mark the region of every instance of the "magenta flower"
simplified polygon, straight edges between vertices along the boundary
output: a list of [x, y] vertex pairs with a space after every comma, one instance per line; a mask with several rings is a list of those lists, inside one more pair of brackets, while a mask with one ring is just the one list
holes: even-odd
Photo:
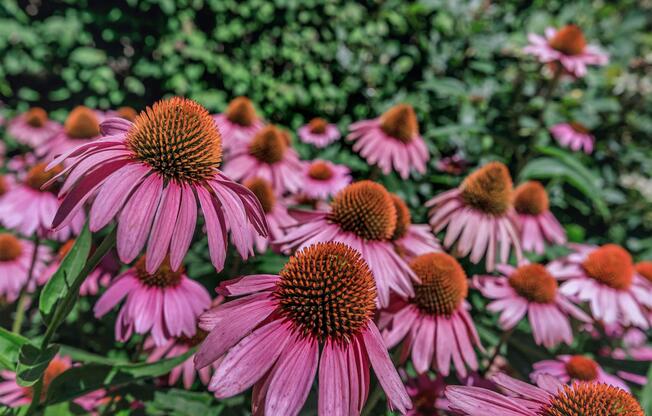
[[102, 112], [93, 110], [84, 106], [76, 106], [69, 114], [64, 124], [63, 129], [60, 130], [48, 140], [42, 143], [36, 150], [36, 154], [40, 157], [45, 157], [49, 160], [51, 160], [59, 155], [70, 151], [80, 145], [89, 143], [101, 137], [100, 124], [105, 118]]
[[413, 408], [406, 413], [406, 416], [431, 416], [444, 415], [443, 410], [447, 410], [448, 406], [448, 402], [444, 397], [445, 381], [440, 377], [432, 378], [426, 374], [421, 374], [414, 377], [409, 377], [404, 370], [399, 371], [405, 381], [406, 390], [413, 404]]
[[443, 251], [438, 240], [433, 234], [429, 225], [417, 224], [412, 224], [412, 218], [409, 208], [401, 197], [395, 194], [390, 194], [395, 206], [397, 217], [396, 227], [391, 239], [397, 250], [406, 257], [414, 257], [423, 254], [434, 252]]
[[257, 177], [270, 181], [277, 193], [294, 192], [300, 190], [303, 184], [302, 165], [295, 150], [291, 148], [288, 137], [277, 127], [273, 125], [268, 125], [258, 131], [249, 144], [234, 147], [230, 153], [229, 160], [225, 167], [225, 173], [237, 180], [243, 181]]
[[80, 233], [85, 221], [85, 214], [81, 211], [76, 212], [70, 219], [69, 224], [56, 230], [52, 230], [52, 224], [58, 209], [58, 199], [51, 186], [53, 178], [62, 170], [59, 166], [47, 173], [45, 163], [39, 163], [31, 168], [26, 174], [24, 180], [13, 185], [0, 201], [0, 221], [6, 227], [17, 231], [26, 237], [30, 237], [36, 234], [43, 237], [64, 241]]
[[510, 251], [510, 246], [514, 246], [517, 262], [522, 257], [517, 219], [512, 203], [512, 179], [506, 166], [499, 162], [491, 162], [468, 175], [458, 188], [444, 192], [427, 202], [426, 206], [431, 208], [429, 222], [436, 233], [448, 228], [444, 240], [444, 247], [449, 248], [455, 244], [455, 254], [463, 257], [469, 255], [471, 263], [477, 263], [485, 256], [487, 271], [493, 271], [498, 251], [500, 263], [507, 263]]
[[442, 158], [443, 159], [438, 160], [435, 166], [439, 171], [449, 174], [454, 175], [460, 175], [465, 172], [468, 166], [468, 163], [461, 154], [457, 153], [451, 156]]
[[220, 136], [215, 123], [204, 108], [189, 99], [175, 97], [154, 104], [139, 115], [134, 123], [118, 118], [110, 119], [101, 125], [107, 136], [80, 146], [58, 157], [50, 166], [67, 159], [72, 163], [58, 175], [68, 175], [60, 193], [63, 199], [53, 223], [56, 229], [66, 226], [83, 207], [84, 202], [95, 196], [89, 215], [90, 230], [94, 232], [101, 229], [117, 216], [117, 250], [122, 263], [131, 263], [146, 245], [147, 272], [155, 272], [169, 253], [171, 269], [178, 269], [191, 243], [197, 220], [197, 198], [205, 220], [210, 256], [213, 264], [218, 271], [224, 267], [227, 244], [227, 230], [231, 231], [238, 252], [244, 259], [253, 253], [252, 229], [262, 236], [268, 235], [264, 214], [259, 202], [249, 190], [234, 182], [219, 171], [222, 153]]
[[538, 254], [544, 254], [546, 243], [553, 244], [562, 245], [566, 243], [566, 235], [565, 231], [559, 222], [549, 210], [549, 201], [547, 193], [545, 189], [540, 182], [534, 181], [529, 181], [520, 185], [515, 189], [513, 203], [519, 220], [521, 241], [523, 250], [528, 251], [532, 251]]
[[379, 324], [387, 347], [392, 348], [404, 339], [403, 354], [404, 359], [411, 352], [412, 362], [416, 371], [422, 375], [431, 367], [444, 376], [449, 374], [452, 361], [458, 374], [464, 378], [467, 374], [467, 366], [473, 370], [478, 370], [478, 363], [474, 348], [483, 349], [471, 317], [467, 310], [471, 307], [465, 300], [468, 290], [468, 286], [465, 272], [456, 260], [446, 253], [432, 253], [418, 256], [411, 262], [410, 266], [421, 282], [414, 285], [415, 295], [407, 300], [396, 297], [388, 309], [380, 312]]
[[545, 30], [545, 37], [531, 33], [528, 35], [529, 45], [523, 49], [524, 53], [535, 55], [541, 63], [559, 62], [568, 72], [579, 78], [586, 74], [588, 65], [604, 65], [608, 63], [608, 55], [602, 52], [595, 46], [591, 45], [587, 45], [584, 35], [578, 26], [571, 24], [563, 27], [558, 30], [550, 27]]
[[588, 129], [581, 124], [576, 122], [571, 122], [569, 123], [560, 123], [550, 127], [550, 132], [560, 145], [564, 147], [569, 148], [574, 151], [578, 151], [583, 149], [586, 154], [591, 154], [593, 151], [595, 141], [595, 137], [591, 135]]
[[256, 248], [259, 253], [263, 253], [267, 250], [270, 240], [280, 239], [286, 234], [286, 229], [297, 224], [297, 222], [289, 213], [285, 203], [275, 192], [269, 182], [264, 179], [258, 178], [253, 178], [246, 181], [244, 185], [254, 194], [261, 204], [269, 229], [270, 238], [257, 235], [252, 236], [255, 240], [256, 244]]
[[174, 272], [166, 260], [155, 273], [149, 273], [146, 269], [146, 259], [142, 256], [134, 266], [118, 276], [95, 304], [94, 313], [96, 318], [102, 317], [125, 298], [127, 298], [118, 315], [115, 326], [116, 340], [123, 342], [127, 341], [134, 331], [139, 334], [145, 334], [151, 331], [154, 342], [159, 346], [164, 345], [171, 337], [191, 337], [195, 335], [197, 317], [209, 307], [211, 302], [210, 296], [204, 287], [187, 276], [182, 268]]
[[569, 386], [563, 384], [551, 376], [545, 375], [538, 377], [537, 387], [502, 374], [492, 377], [493, 381], [507, 392], [503, 394], [482, 388], [461, 386], [448, 386], [445, 393], [450, 402], [450, 408], [461, 415], [472, 416], [502, 415], [517, 416], [584, 416], [588, 415], [599, 416], [623, 415], [632, 416], [644, 416], [642, 408], [633, 396], [626, 391], [607, 384], [598, 383], [576, 382]]
[[331, 242], [313, 245], [300, 251], [291, 257], [279, 275], [252, 275], [223, 283], [217, 291], [229, 296], [244, 296], [212, 309], [201, 316], [199, 325], [210, 333], [195, 356], [196, 367], [201, 369], [221, 358], [208, 387], [219, 399], [240, 394], [253, 385], [252, 412], [256, 414], [281, 415], [298, 415], [317, 375], [318, 379], [318, 412], [319, 416], [340, 415], [359, 415], [365, 403], [370, 386], [369, 366], [373, 367], [380, 385], [386, 393], [390, 407], [403, 415], [412, 405], [373, 321], [376, 295], [371, 270], [359, 253], [344, 244]]
[[59, 131], [63, 128], [60, 123], [48, 119], [48, 115], [46, 111], [39, 107], [33, 107], [26, 112], [16, 117], [9, 122], [7, 128], [8, 133], [20, 143], [36, 148], [46, 142]]
[[264, 124], [263, 120], [259, 118], [250, 99], [241, 96], [233, 99], [229, 104], [225, 112], [214, 116], [213, 117], [218, 126], [223, 139], [223, 143], [224, 149], [228, 151], [235, 147], [249, 144], [251, 140], [258, 131], [263, 128]]
[[409, 177], [412, 168], [421, 174], [425, 173], [427, 163], [429, 159], [429, 151], [419, 132], [418, 122], [413, 107], [407, 104], [398, 104], [385, 112], [378, 118], [356, 122], [351, 125], [347, 140], [356, 142], [353, 147], [370, 165], [377, 165], [386, 176], [393, 170], [397, 171], [404, 180]]
[[605, 372], [597, 362], [587, 356], [581, 355], [558, 355], [556, 359], [539, 361], [533, 364], [534, 371], [529, 375], [532, 380], [537, 380], [541, 375], [546, 374], [553, 376], [562, 383], [567, 384], [572, 381], [577, 381], [603, 383], [614, 386], [629, 392], [627, 384], [622, 380]]
[[567, 257], [559, 271], [565, 281], [560, 288], [561, 293], [570, 297], [576, 297], [580, 300], [589, 302], [590, 309], [594, 318], [607, 324], [634, 325], [646, 330], [649, 326], [648, 319], [645, 315], [645, 308], [652, 308], [652, 292], [636, 275], [631, 256], [626, 250], [616, 244], [609, 244], [598, 247], [581, 245], [573, 245], [575, 252]]
[[569, 318], [571, 316], [584, 322], [591, 322], [591, 318], [558, 291], [557, 279], [563, 277], [559, 272], [559, 267], [558, 263], [552, 263], [546, 267], [540, 264], [523, 262], [518, 268], [507, 265], [498, 265], [497, 269], [502, 276], [474, 276], [474, 285], [484, 296], [495, 300], [486, 307], [489, 311], [500, 314], [499, 324], [503, 330], [512, 330], [527, 314], [535, 342], [548, 348], [552, 348], [562, 342], [570, 345], [573, 340], [573, 334]]
[[[13, 235], [8, 233], [0, 233], [0, 297], [6, 298], [7, 302], [14, 302], [18, 297], [22, 289], [28, 283], [29, 272], [34, 251], [34, 245], [31, 241], [19, 239]], [[39, 245], [33, 272], [33, 276], [37, 276], [43, 272], [46, 263], [50, 260], [51, 254], [47, 246]], [[33, 279], [28, 290], [35, 290], [35, 279]]]
[[351, 183], [350, 169], [344, 165], [338, 165], [334, 164], [329, 161], [317, 159], [305, 164], [304, 171], [304, 183], [302, 193], [309, 198], [325, 200], [331, 197]]
[[307, 124], [299, 128], [298, 133], [299, 138], [305, 143], [311, 144], [318, 148], [324, 148], [341, 137], [340, 133], [336, 125], [328, 123], [325, 119], [317, 117], [319, 118], [314, 118]]
[[317, 242], [338, 241], [346, 244], [359, 252], [369, 265], [375, 278], [379, 304], [386, 307], [389, 303], [390, 291], [406, 297], [414, 294], [411, 282], [416, 277], [407, 264], [394, 249], [391, 239], [396, 228], [397, 218], [396, 209], [390, 195], [381, 184], [365, 180], [351, 184], [338, 193], [333, 199], [327, 210], [301, 213], [300, 225], [290, 229], [285, 237], [274, 242], [285, 252], [306, 247]]

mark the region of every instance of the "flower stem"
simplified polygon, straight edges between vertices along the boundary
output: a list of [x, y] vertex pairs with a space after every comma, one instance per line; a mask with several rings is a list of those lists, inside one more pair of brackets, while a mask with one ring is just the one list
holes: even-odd
[[29, 299], [28, 289], [33, 279], [35, 266], [38, 256], [38, 252], [40, 244], [40, 239], [37, 233], [34, 240], [33, 251], [27, 279], [25, 284], [21, 290], [17, 306], [15, 318], [12, 327], [12, 332], [18, 334], [20, 333], [26, 310], [27, 303]]
[[490, 369], [499, 355], [500, 355], [500, 351], [502, 347], [508, 340], [513, 332], [515, 328], [511, 328], [510, 330], [503, 332], [503, 333], [487, 365], [481, 373], [483, 377]]

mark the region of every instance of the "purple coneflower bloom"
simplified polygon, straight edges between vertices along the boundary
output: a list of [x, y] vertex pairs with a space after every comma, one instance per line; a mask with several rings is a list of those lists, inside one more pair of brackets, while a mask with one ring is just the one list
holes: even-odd
[[528, 251], [532, 251], [538, 254], [544, 254], [546, 243], [562, 245], [566, 243], [566, 235], [565, 231], [561, 225], [551, 212], [549, 208], [549, 201], [547, 192], [540, 182], [534, 181], [529, 181], [518, 186], [515, 190], [513, 204], [519, 219], [521, 241], [523, 250]]
[[336, 125], [328, 123], [327, 121], [322, 118], [314, 118], [307, 124], [299, 128], [298, 133], [299, 138], [305, 143], [311, 144], [318, 148], [322, 148], [327, 146], [340, 138], [340, 133]]

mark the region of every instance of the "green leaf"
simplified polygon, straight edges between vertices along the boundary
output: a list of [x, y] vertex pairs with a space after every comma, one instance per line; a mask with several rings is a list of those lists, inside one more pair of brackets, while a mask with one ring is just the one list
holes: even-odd
[[222, 407], [211, 406], [213, 399], [211, 395], [204, 393], [199, 393], [176, 389], [171, 389], [167, 391], [156, 391], [151, 406], [157, 410], [163, 411], [164, 414], [181, 416], [184, 415], [210, 415], [215, 416], [221, 413]]
[[652, 367], [651, 365], [647, 373], [647, 378], [648, 382], [644, 387], [641, 393], [641, 404], [646, 415], [652, 415], [652, 382], [650, 382], [652, 379]]
[[69, 369], [54, 379], [49, 386], [46, 401], [48, 405], [72, 400], [83, 395], [99, 389], [129, 384], [139, 379], [157, 377], [169, 373], [173, 368], [182, 363], [196, 351], [192, 349], [182, 355], [172, 358], [151, 363], [143, 362], [144, 363], [111, 365], [96, 363], [92, 363]]
[[66, 297], [70, 289], [78, 277], [84, 266], [90, 251], [91, 243], [91, 235], [87, 223], [73, 246], [67, 254], [54, 274], [48, 281], [42, 291], [39, 300], [39, 309], [46, 323], [49, 325], [54, 310], [58, 302]]
[[28, 339], [23, 337], [18, 334], [13, 333], [1, 327], [0, 328], [0, 367], [10, 370], [15, 370], [18, 360], [19, 352], [22, 346], [28, 343]]
[[48, 346], [46, 349], [42, 350], [31, 344], [25, 343], [20, 350], [18, 364], [16, 370], [17, 378], [17, 382], [20, 386], [27, 387], [34, 385], [39, 379], [48, 366], [50, 362], [58, 352], [59, 346], [55, 344]]

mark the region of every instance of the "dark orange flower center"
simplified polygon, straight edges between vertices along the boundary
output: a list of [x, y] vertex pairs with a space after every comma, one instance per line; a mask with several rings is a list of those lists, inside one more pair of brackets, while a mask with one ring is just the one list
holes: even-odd
[[549, 273], [545, 267], [539, 264], [529, 264], [517, 268], [508, 279], [510, 286], [521, 296], [532, 302], [541, 303], [553, 303], [556, 297], [558, 284], [554, 277]]
[[129, 121], [135, 121], [136, 118], [138, 114], [136, 110], [134, 108], [126, 106], [125, 106], [118, 108], [116, 112], [118, 116]]
[[222, 156], [222, 140], [216, 124], [206, 109], [199, 104], [189, 99], [178, 97], [159, 101], [138, 115], [127, 135], [126, 143], [135, 156], [167, 179], [179, 183], [196, 183], [212, 178], [220, 164]]
[[397, 219], [396, 223], [396, 227], [391, 239], [394, 240], [400, 239], [406, 235], [411, 224], [411, 214], [409, 209], [407, 205], [402, 198], [395, 194], [391, 194], [392, 200], [394, 204], [396, 211], [396, 215]]
[[257, 117], [255, 109], [251, 101], [246, 97], [235, 97], [229, 104], [225, 113], [228, 120], [235, 124], [246, 127], [251, 126], [256, 121]]
[[513, 201], [516, 211], [521, 214], [538, 215], [549, 210], [549, 201], [547, 193], [545, 189], [541, 183], [537, 181], [529, 181], [520, 185], [515, 189]]
[[190, 337], [182, 336], [177, 338], [178, 342], [186, 345], [190, 348], [194, 347], [200, 344], [204, 341], [208, 334], [209, 333], [198, 327], [194, 336]]
[[269, 125], [257, 132], [249, 146], [249, 153], [261, 162], [269, 164], [274, 164], [282, 160], [289, 145], [288, 139], [280, 129], [273, 125]]
[[47, 163], [39, 163], [31, 168], [27, 173], [25, 180], [25, 184], [31, 188], [35, 190], [41, 191], [42, 186], [45, 184], [61, 172], [63, 169], [60, 165], [46, 171]]
[[634, 268], [631, 255], [623, 248], [615, 244], [608, 244], [600, 247], [591, 252], [584, 261], [582, 265], [588, 276], [614, 289], [625, 290], [631, 286], [634, 274]]
[[[54, 358], [48, 365], [44, 373], [43, 378], [43, 383], [41, 392], [40, 397], [41, 402], [46, 398], [49, 387], [52, 381], [58, 376], [70, 368], [68, 363], [58, 358]], [[30, 399], [33, 397], [33, 387], [25, 387], [25, 396]]]
[[557, 32], [549, 41], [550, 47], [567, 55], [577, 55], [582, 54], [586, 46], [586, 40], [582, 31], [578, 26], [572, 24], [563, 27], [557, 31]]
[[565, 365], [566, 370], [571, 378], [581, 381], [592, 381], [598, 378], [598, 366], [596, 362], [590, 358], [580, 355], [573, 355]]
[[328, 123], [325, 119], [317, 117], [318, 118], [314, 118], [309, 122], [308, 126], [310, 132], [314, 134], [324, 134], [326, 131], [328, 124]]
[[260, 178], [254, 178], [247, 180], [244, 184], [257, 198], [261, 204], [262, 208], [265, 213], [270, 213], [274, 206], [276, 201], [276, 197], [272, 187], [270, 183], [264, 179]]
[[644, 412], [639, 404], [631, 394], [617, 387], [601, 383], [576, 382], [569, 386], [563, 386], [552, 398], [543, 410], [543, 416], [644, 416]]
[[23, 249], [22, 244], [19, 239], [12, 235], [7, 233], [2, 233], [0, 236], [0, 261], [4, 262], [13, 261], [17, 259], [21, 256]]
[[574, 131], [578, 133], [584, 134], [588, 134], [589, 133], [589, 129], [581, 123], [573, 121], [574, 122], [570, 122], [569, 124]]
[[315, 337], [323, 342], [329, 339], [336, 341], [347, 341], [364, 329], [373, 318], [375, 311], [375, 302], [376, 294], [375, 283], [369, 267], [358, 252], [344, 244], [335, 242], [313, 244], [291, 257], [281, 272], [274, 294], [280, 305], [280, 313], [294, 323], [296, 329], [306, 336]]
[[168, 257], [166, 258], [157, 271], [151, 274], [146, 272], [146, 257], [142, 256], [136, 263], [134, 266], [136, 275], [144, 285], [152, 287], [164, 288], [167, 287], [175, 287], [181, 282], [184, 271], [184, 267], [180, 267], [178, 271], [173, 271], [170, 266]]
[[333, 171], [327, 163], [323, 161], [314, 161], [310, 166], [308, 170], [308, 176], [313, 179], [318, 180], [323, 180], [325, 181], [331, 179], [333, 175]]
[[9, 190], [9, 186], [5, 177], [1, 175], [0, 176], [0, 196], [4, 195]]
[[421, 284], [414, 284], [415, 296], [414, 301], [420, 310], [433, 315], [442, 316], [450, 316], [457, 310], [462, 301], [466, 298], [468, 291], [468, 285], [466, 275], [463, 269], [456, 259], [445, 253], [429, 253], [417, 257], [411, 262], [410, 267], [421, 280]]
[[497, 162], [490, 162], [467, 176], [461, 185], [461, 196], [465, 203], [470, 206], [485, 213], [495, 215], [503, 215], [510, 209], [513, 189], [512, 179], [507, 168], [503, 163]]
[[418, 123], [415, 112], [412, 106], [408, 104], [398, 104], [385, 112], [380, 119], [380, 129], [386, 134], [404, 143], [409, 143], [418, 135], [419, 131]]
[[362, 238], [369, 240], [387, 240], [392, 236], [396, 227], [396, 211], [391, 196], [382, 185], [368, 180], [364, 180], [348, 186], [336, 194], [331, 203], [331, 211], [329, 215], [329, 220], [338, 224], [342, 230], [352, 232]]
[[48, 116], [47, 113], [43, 108], [37, 107], [31, 107], [25, 114], [25, 119], [26, 123], [32, 127], [37, 128], [44, 127], [48, 120]]
[[641, 261], [635, 265], [635, 269], [638, 274], [647, 280], [652, 283], [652, 261]]
[[83, 106], [76, 106], [70, 113], [65, 121], [64, 128], [67, 135], [75, 139], [89, 139], [94, 138], [100, 135], [100, 129], [99, 120], [94, 111], [87, 107]]

